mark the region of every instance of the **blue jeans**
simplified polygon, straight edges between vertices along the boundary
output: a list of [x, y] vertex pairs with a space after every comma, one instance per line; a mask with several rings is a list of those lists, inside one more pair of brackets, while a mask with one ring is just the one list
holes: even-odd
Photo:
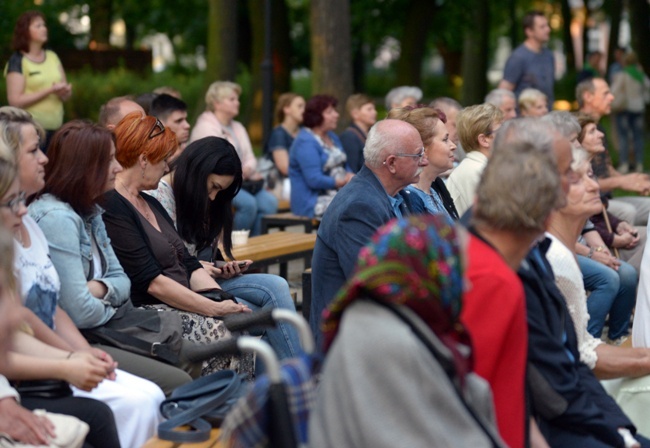
[[[277, 308], [290, 310], [295, 312], [295, 308], [287, 282], [282, 277], [268, 274], [247, 274], [224, 280], [218, 280], [219, 284], [225, 291], [234, 295], [240, 303], [248, 305], [252, 310], [269, 309]], [[271, 345], [279, 359], [294, 357], [301, 353], [301, 347], [297, 331], [292, 325], [285, 323], [280, 323], [273, 329], [267, 329], [265, 333], [261, 331], [257, 333], [251, 331], [251, 334], [261, 335], [263, 339]]]
[[232, 202], [235, 209], [233, 225], [233, 230], [242, 230], [251, 229], [250, 236], [259, 235], [261, 230], [261, 219], [263, 215], [276, 213], [278, 208], [278, 202], [274, 195], [265, 189], [260, 190], [255, 196], [242, 189], [234, 198]]
[[609, 328], [608, 335], [609, 339], [614, 340], [629, 334], [629, 325], [631, 313], [636, 301], [636, 290], [638, 275], [634, 267], [625, 262], [621, 261], [618, 272], [598, 262], [583, 256], [578, 256], [578, 262], [583, 275], [585, 289], [591, 292], [587, 301], [587, 307], [590, 317], [587, 331], [596, 338], [600, 338], [604, 327], [607, 316], [609, 313]]
[[643, 113], [637, 113], [624, 111], [616, 114], [616, 124], [619, 137], [620, 159], [620, 163], [629, 163], [629, 158], [628, 156], [629, 148], [628, 144], [632, 139], [634, 146], [635, 161], [637, 165], [643, 165], [644, 143], [644, 120]]

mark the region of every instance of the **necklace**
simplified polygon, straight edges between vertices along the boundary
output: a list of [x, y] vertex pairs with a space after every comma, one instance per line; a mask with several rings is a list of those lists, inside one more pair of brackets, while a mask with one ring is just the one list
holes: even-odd
[[144, 202], [144, 206], [140, 205], [140, 201], [144, 201], [142, 197], [138, 195], [136, 196], [131, 193], [121, 180], [119, 182], [124, 190], [128, 196], [130, 196], [133, 200], [129, 199], [129, 202], [131, 202], [139, 213], [143, 215], [150, 223], [154, 224], [153, 216], [149, 208], [146, 203], [146, 201]]

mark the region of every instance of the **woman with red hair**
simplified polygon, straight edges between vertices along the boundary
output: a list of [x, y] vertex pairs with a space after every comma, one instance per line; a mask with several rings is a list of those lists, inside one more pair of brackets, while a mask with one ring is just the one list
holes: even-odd
[[44, 49], [48, 36], [47, 28], [43, 14], [37, 11], [27, 11], [21, 15], [17, 21], [13, 34], [12, 45], [14, 51], [5, 68], [5, 74], [7, 82], [7, 97], [10, 105], [24, 109], [31, 113], [34, 118], [46, 131], [46, 138], [41, 147], [46, 150], [50, 138], [54, 131], [60, 127], [63, 122], [63, 102], [70, 98], [72, 91], [72, 86], [67, 82], [65, 72], [59, 59], [53, 51]]
[[[237, 302], [233, 296], [223, 291], [195, 257], [190, 255], [175, 228], [172, 220], [160, 203], [142, 191], [157, 188], [160, 178], [169, 171], [168, 158], [176, 151], [178, 144], [175, 134], [154, 117], [132, 112], [122, 119], [115, 129], [116, 143], [116, 158], [124, 169], [116, 175], [115, 189], [106, 193], [104, 221], [114, 250], [121, 265], [131, 281], [131, 300], [135, 306], [168, 310], [180, 313], [183, 321], [183, 338], [198, 342], [211, 342], [230, 336], [220, 317], [231, 313], [251, 312], [248, 307]], [[246, 356], [240, 359], [247, 362], [239, 363], [240, 358], [220, 357], [204, 362], [202, 374], [227, 368], [237, 368], [252, 374], [252, 357]]]
[[328, 95], [315, 95], [306, 104], [303, 116], [303, 127], [298, 134], [290, 149], [289, 164], [289, 176], [291, 183], [291, 210], [295, 215], [320, 218], [338, 190], [348, 183], [353, 175], [346, 162], [347, 158], [340, 141], [334, 132], [337, 126], [339, 115], [336, 109], [338, 103], [336, 98]]

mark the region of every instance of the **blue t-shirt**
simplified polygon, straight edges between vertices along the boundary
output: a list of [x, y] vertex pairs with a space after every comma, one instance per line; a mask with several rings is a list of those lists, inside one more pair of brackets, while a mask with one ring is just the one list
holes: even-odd
[[522, 90], [529, 88], [534, 88], [539, 90], [545, 94], [548, 98], [548, 108], [552, 110], [554, 99], [554, 60], [553, 53], [548, 48], [544, 48], [538, 53], [532, 51], [523, 44], [520, 44], [513, 52], [507, 62], [504, 70], [503, 79], [515, 85], [514, 93], [518, 97]]
[[273, 160], [272, 158], [272, 154], [275, 149], [284, 149], [288, 152], [294, 140], [294, 138], [283, 126], [279, 125], [273, 129], [267, 144], [265, 148], [265, 153], [269, 159]]

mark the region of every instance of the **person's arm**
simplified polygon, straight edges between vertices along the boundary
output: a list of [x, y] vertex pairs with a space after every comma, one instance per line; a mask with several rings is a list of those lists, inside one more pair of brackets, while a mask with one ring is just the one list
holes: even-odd
[[292, 148], [292, 156], [296, 161], [300, 168], [302, 176], [307, 186], [313, 190], [322, 190], [333, 189], [337, 187], [336, 181], [330, 176], [326, 175], [323, 171], [322, 162], [318, 143], [313, 137], [302, 136], [304, 137], [299, 140], [297, 139]]
[[[222, 302], [215, 302], [187, 288], [173, 280], [163, 275], [158, 275], [150, 284], [147, 292], [162, 302], [174, 308], [213, 317], [242, 312], [251, 312], [247, 306], [236, 303], [230, 300], [225, 300]], [[203, 268], [194, 272], [196, 273], [201, 271], [211, 280], [210, 284], [215, 285], [216, 283]]]
[[[78, 328], [90, 328], [105, 324], [114, 313], [113, 306], [117, 307], [129, 299], [130, 289], [130, 282], [114, 255], [112, 247], [99, 248], [113, 255], [105, 257], [108, 267], [106, 275], [98, 281], [87, 281], [88, 273], [84, 267], [84, 260], [81, 247], [83, 224], [79, 216], [67, 210], [53, 209], [39, 217], [38, 224], [47, 239], [51, 259], [61, 280], [60, 305], [70, 316]], [[102, 225], [103, 239], [109, 241]], [[91, 238], [86, 234], [86, 241]], [[85, 255], [92, 257], [91, 252]], [[90, 246], [85, 249], [90, 252]], [[62, 232], [63, 227], [66, 231]]]
[[16, 441], [32, 445], [47, 445], [50, 437], [55, 437], [54, 427], [50, 421], [44, 416], [38, 416], [21, 406], [18, 402], [19, 397], [17, 391], [10, 387], [5, 377], [0, 375], [0, 433], [8, 435]]
[[25, 93], [25, 86], [26, 82], [23, 74], [18, 72], [9, 72], [6, 77], [7, 91], [7, 97], [9, 105], [20, 108], [26, 108], [39, 102], [49, 95], [57, 92], [60, 87], [57, 83], [44, 89], [31, 93]]
[[67, 78], [62, 64], [59, 64], [59, 70], [61, 78], [61, 81], [63, 85], [60, 89], [58, 89], [56, 93], [62, 101], [67, 101], [71, 97], [72, 93], [72, 85], [67, 82]]
[[647, 174], [639, 173], [632, 173], [623, 175], [619, 173], [610, 165], [608, 168], [610, 176], [605, 178], [598, 178], [597, 180], [601, 191], [610, 191], [614, 189], [621, 189], [627, 191], [636, 192], [642, 194], [646, 194], [650, 192], [650, 181]]
[[279, 172], [286, 178], [289, 174], [289, 153], [287, 148], [277, 147], [271, 150], [272, 157], [275, 165]]
[[504, 89], [512, 91], [514, 91], [515, 87], [515, 84], [511, 82], [504, 79], [503, 79], [499, 82], [498, 87], [500, 89]]
[[242, 162], [243, 179], [249, 179], [253, 180], [261, 178], [260, 174], [257, 171], [257, 161], [252, 149], [252, 144], [245, 128], [240, 122], [232, 120], [232, 126], [240, 145], [240, 155]]
[[628, 377], [638, 377], [650, 374], [650, 349], [644, 348], [620, 347], [602, 343], [596, 347], [596, 351], [598, 358], [595, 366], [593, 370], [597, 378], [602, 379], [606, 379]]
[[31, 380], [54, 379], [66, 381], [80, 389], [89, 391], [96, 387], [109, 374], [104, 363], [89, 353], [85, 352], [68, 352], [49, 346], [22, 332], [17, 332], [13, 341], [13, 350], [9, 354], [10, 362], [5, 374], [11, 380]]

